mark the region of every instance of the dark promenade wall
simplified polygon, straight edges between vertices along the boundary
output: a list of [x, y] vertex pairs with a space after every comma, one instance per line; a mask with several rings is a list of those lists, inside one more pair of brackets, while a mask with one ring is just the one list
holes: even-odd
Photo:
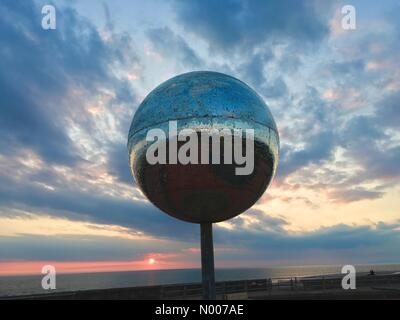
[[[246, 293], [249, 299], [400, 299], [400, 274], [394, 274], [390, 275], [360, 276], [356, 279], [357, 290], [343, 290], [341, 286], [341, 277], [296, 278], [264, 279], [259, 279], [236, 281], [217, 282], [216, 286], [217, 296], [218, 299], [229, 298], [229, 294], [236, 293]], [[182, 284], [136, 287], [89, 290], [30, 295], [24, 296], [4, 297], [0, 299], [27, 299], [31, 300], [44, 299], [64, 299], [68, 300], [72, 299], [93, 300], [138, 299], [200, 299], [202, 292], [201, 284], [197, 283], [191, 283], [187, 284]]]

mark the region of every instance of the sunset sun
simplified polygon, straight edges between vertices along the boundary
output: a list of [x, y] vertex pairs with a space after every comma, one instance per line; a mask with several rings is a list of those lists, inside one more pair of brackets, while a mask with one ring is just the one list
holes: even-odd
[[155, 264], [155, 262], [156, 262], [154, 258], [151, 258], [148, 260], [148, 264], [151, 265]]

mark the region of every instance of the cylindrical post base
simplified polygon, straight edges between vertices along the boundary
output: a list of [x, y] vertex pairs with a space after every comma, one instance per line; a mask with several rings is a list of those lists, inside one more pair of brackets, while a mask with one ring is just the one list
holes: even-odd
[[206, 300], [215, 300], [216, 298], [215, 282], [214, 267], [214, 257], [213, 244], [212, 227], [212, 223], [201, 223], [200, 227], [201, 239], [201, 253], [202, 275], [203, 299]]

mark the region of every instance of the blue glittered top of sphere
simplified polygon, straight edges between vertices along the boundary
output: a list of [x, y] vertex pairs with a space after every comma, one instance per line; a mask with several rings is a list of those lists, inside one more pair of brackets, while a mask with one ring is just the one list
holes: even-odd
[[193, 118], [212, 117], [219, 117], [236, 119], [253, 122], [266, 126], [277, 132], [276, 125], [271, 113], [263, 100], [256, 92], [243, 82], [235, 78], [222, 73], [207, 71], [197, 71], [184, 74], [171, 78], [160, 85], [149, 94], [141, 104], [135, 115], [130, 128], [130, 136], [143, 129], [155, 126], [159, 123], [171, 120], [177, 120]]

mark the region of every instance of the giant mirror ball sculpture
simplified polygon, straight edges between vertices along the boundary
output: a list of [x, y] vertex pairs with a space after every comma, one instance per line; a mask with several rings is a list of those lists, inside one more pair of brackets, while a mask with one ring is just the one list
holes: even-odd
[[[250, 208], [262, 195], [270, 183], [277, 169], [279, 150], [279, 137], [276, 125], [271, 113], [263, 100], [256, 92], [243, 82], [233, 77], [221, 73], [205, 71], [197, 71], [179, 75], [166, 81], [150, 92], [137, 109], [131, 124], [128, 139], [129, 165], [136, 182], [146, 197], [158, 208], [174, 217], [188, 222], [201, 223], [218, 222], [232, 218]], [[146, 158], [146, 151], [153, 142], [146, 142], [147, 131], [157, 127], [168, 133], [169, 121], [177, 121], [178, 131], [189, 128], [199, 132], [205, 129], [254, 129], [254, 171], [248, 175], [235, 175], [236, 164], [211, 164], [149, 164]], [[225, 142], [222, 138], [221, 149]]]

